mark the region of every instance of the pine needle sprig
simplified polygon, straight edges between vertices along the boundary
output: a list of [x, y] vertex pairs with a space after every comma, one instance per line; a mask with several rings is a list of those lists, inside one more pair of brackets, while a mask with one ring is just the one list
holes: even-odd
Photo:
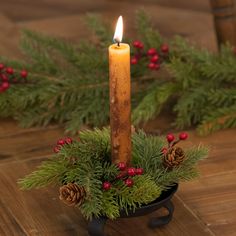
[[141, 9], [137, 11], [136, 18], [136, 25], [137, 31], [139, 35], [145, 46], [145, 47], [150, 48], [160, 48], [160, 47], [164, 40], [163, 39], [157, 30], [155, 30], [151, 22], [151, 20], [144, 10]]
[[64, 160], [61, 160], [58, 158], [54, 159], [53, 159], [43, 162], [39, 168], [34, 172], [27, 176], [23, 179], [20, 179], [18, 182], [21, 187], [21, 189], [26, 189], [39, 188], [44, 187], [50, 184], [58, 184], [62, 182], [65, 175], [68, 169], [68, 162]]
[[174, 92], [178, 90], [178, 85], [171, 82], [167, 83], [159, 84], [156, 88], [156, 85], [143, 99], [134, 110], [133, 113], [132, 119], [134, 123], [134, 124], [138, 124], [141, 122], [146, 122], [151, 119], [158, 115], [161, 111], [163, 106], [173, 94]]
[[[148, 136], [142, 131], [133, 134], [132, 137], [133, 148], [131, 165], [135, 167], [142, 167], [144, 171], [144, 175], [137, 175], [132, 177], [133, 185], [131, 188], [124, 184], [124, 179], [117, 178], [120, 173], [117, 165], [111, 163], [111, 155], [109, 139], [110, 129], [106, 128], [102, 130], [96, 129], [94, 131], [88, 130], [81, 132], [79, 140], [74, 140], [72, 143], [63, 145], [58, 154], [48, 161], [42, 163], [38, 169], [23, 179], [19, 180], [19, 185], [24, 189], [40, 188], [51, 184], [64, 185], [70, 183], [74, 183], [81, 187], [85, 190], [84, 201], [80, 208], [81, 212], [85, 218], [90, 219], [93, 217], [106, 216], [111, 219], [119, 217], [121, 209], [126, 212], [133, 211], [142, 205], [150, 203], [160, 196], [162, 192], [174, 184], [183, 181], [189, 180], [197, 176], [196, 163], [207, 155], [208, 149], [202, 146], [194, 147], [185, 152], [186, 158], [182, 164], [168, 171], [163, 165], [163, 156], [162, 149], [166, 144], [162, 137]], [[109, 190], [105, 190], [101, 187], [106, 180], [113, 184]]]
[[[64, 124], [66, 131], [75, 134], [84, 125], [100, 127], [109, 123], [109, 92], [107, 46], [111, 43], [112, 33], [109, 27], [97, 16], [92, 14], [86, 17], [86, 22], [91, 30], [96, 36], [96, 42], [82, 41], [77, 46], [68, 41], [27, 30], [22, 32], [21, 48], [26, 58], [21, 61], [0, 57], [1, 62], [13, 67], [19, 74], [21, 69], [26, 69], [30, 72], [27, 82], [12, 85], [9, 89], [0, 95], [0, 117], [12, 117], [18, 120], [23, 127], [36, 126], [45, 126], [53, 122]], [[169, 54], [163, 58], [161, 65], [163, 73], [151, 73], [146, 64], [145, 58], [141, 59], [137, 65], [131, 67], [132, 79], [132, 105], [133, 113], [132, 118], [135, 124], [146, 122], [158, 116], [166, 106], [175, 116], [174, 125], [178, 128], [185, 128], [195, 126], [201, 134], [207, 134], [219, 129], [234, 127], [234, 115], [236, 80], [236, 57], [230, 44], [222, 45], [220, 53], [214, 53], [197, 47], [182, 37], [177, 36], [170, 41]], [[139, 38], [144, 44], [144, 51], [154, 47], [161, 56], [161, 45], [166, 41], [154, 27], [149, 16], [141, 9], [137, 12], [136, 25]]]
[[232, 128], [236, 127], [236, 104], [233, 105], [228, 107], [223, 108], [219, 108], [210, 112], [209, 113], [203, 120], [201, 124], [199, 125], [197, 130], [199, 134], [204, 135], [206, 135], [215, 131], [222, 129], [228, 128]]

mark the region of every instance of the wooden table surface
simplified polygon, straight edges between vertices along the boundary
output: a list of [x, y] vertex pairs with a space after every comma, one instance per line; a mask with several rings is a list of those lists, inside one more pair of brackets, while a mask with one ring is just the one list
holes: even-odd
[[[78, 42], [80, 37], [89, 37], [82, 20], [85, 12], [89, 11], [101, 13], [105, 19], [115, 19], [118, 14], [123, 14], [127, 22], [132, 23], [134, 18], [134, 11], [142, 5], [154, 19], [154, 24], [167, 38], [177, 33], [183, 35], [212, 50], [216, 50], [215, 38], [212, 20], [208, 4], [202, 0], [191, 4], [186, 0], [176, 0], [160, 1], [149, 0], [145, 2], [141, 0], [131, 3], [131, 1], [114, 1], [103, 0], [96, 4], [92, 1], [84, 0], [51, 0], [39, 2], [27, 0], [9, 0], [1, 2], [0, 15], [0, 54], [13, 57], [20, 57], [21, 55], [17, 47], [19, 39], [19, 32], [21, 28], [30, 28], [53, 35], [66, 38], [74, 42]], [[86, 227], [87, 223], [81, 216], [79, 210], [66, 206], [58, 200], [58, 193], [56, 188], [48, 188], [24, 192], [19, 190], [16, 181], [33, 170], [43, 160], [52, 154], [52, 147], [57, 139], [64, 136], [62, 127], [52, 126], [45, 128], [20, 129], [12, 119], [0, 119], [0, 236], [71, 236], [76, 235], [87, 236]], [[175, 209], [173, 221], [168, 225], [155, 230], [148, 229], [145, 224], [151, 215], [139, 218], [121, 219], [113, 222], [109, 221], [106, 227], [107, 234], [114, 236], [123, 235], [167, 236], [186, 235], [196, 236], [213, 235], [232, 236], [236, 234], [236, 129], [232, 129], [218, 132], [207, 137], [198, 137], [192, 130], [186, 145], [200, 142], [212, 146], [209, 158], [201, 162], [199, 167], [202, 175], [198, 180], [181, 184], [179, 190], [174, 198]], [[157, 123], [152, 123], [148, 130], [160, 129], [161, 125]], [[128, 26], [128, 33], [133, 34], [134, 26]]]

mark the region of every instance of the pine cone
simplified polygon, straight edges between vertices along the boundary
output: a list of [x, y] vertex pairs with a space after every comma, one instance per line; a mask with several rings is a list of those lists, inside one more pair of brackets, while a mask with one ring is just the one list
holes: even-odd
[[185, 155], [183, 149], [179, 147], [171, 147], [168, 151], [164, 156], [163, 161], [163, 165], [168, 168], [171, 169], [174, 167], [178, 166], [182, 163], [185, 158]]
[[59, 193], [60, 191], [59, 199], [63, 201], [66, 204], [70, 206], [74, 206], [76, 205], [80, 206], [83, 202], [85, 198], [86, 193], [84, 188], [79, 186], [76, 184], [72, 183], [68, 183], [68, 184], [61, 187], [60, 186]]

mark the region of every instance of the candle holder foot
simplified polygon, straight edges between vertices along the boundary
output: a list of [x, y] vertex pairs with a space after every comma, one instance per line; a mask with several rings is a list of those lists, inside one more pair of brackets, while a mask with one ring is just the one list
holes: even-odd
[[[172, 219], [174, 210], [174, 206], [171, 200], [178, 187], [178, 183], [166, 191], [155, 201], [147, 205], [145, 205], [139, 208], [137, 208], [135, 212], [131, 211], [128, 212], [128, 214], [124, 211], [120, 211], [120, 218], [126, 218], [142, 216], [158, 210], [163, 207], [163, 208], [167, 209], [168, 213], [168, 214], [164, 216], [156, 217], [151, 218], [149, 222], [148, 223], [148, 227], [154, 229], [161, 226], [168, 224]], [[106, 223], [108, 219], [108, 218], [103, 216], [98, 218], [94, 217], [92, 219], [89, 223], [88, 226], [88, 232], [90, 236], [105, 236], [104, 229]]]
[[104, 227], [108, 218], [104, 217], [100, 217], [100, 218], [93, 217], [91, 221], [89, 222], [88, 227], [88, 232], [90, 236], [105, 236], [104, 231]]
[[168, 210], [168, 214], [164, 216], [158, 217], [154, 217], [149, 220], [148, 227], [153, 229], [158, 227], [163, 226], [169, 223], [172, 219], [174, 210], [174, 206], [172, 202], [170, 201], [166, 203], [163, 207], [167, 209]]

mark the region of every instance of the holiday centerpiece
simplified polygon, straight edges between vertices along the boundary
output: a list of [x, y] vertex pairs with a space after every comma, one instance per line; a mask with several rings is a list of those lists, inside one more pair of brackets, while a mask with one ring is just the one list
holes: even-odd
[[179, 181], [189, 180], [197, 176], [196, 163], [207, 155], [208, 149], [202, 146], [194, 147], [184, 151], [180, 146], [179, 141], [188, 139], [188, 134], [182, 131], [177, 138], [172, 134], [168, 134], [165, 139], [161, 137], [148, 136], [141, 130], [136, 132], [131, 125], [130, 74], [130, 49], [128, 44], [121, 43], [123, 26], [121, 16], [118, 21], [114, 37], [115, 44], [112, 44], [109, 48], [110, 94], [110, 128], [81, 131], [78, 139], [73, 140], [69, 137], [58, 140], [54, 150], [56, 154], [53, 158], [43, 163], [36, 171], [19, 181], [20, 186], [24, 189], [38, 188], [53, 184], [59, 185], [59, 199], [68, 205], [80, 208], [82, 215], [90, 221], [88, 229], [90, 235], [103, 235], [103, 227], [107, 219], [115, 219], [119, 217], [125, 217], [140, 216], [164, 207], [169, 211], [168, 215], [150, 221], [150, 227], [156, 227], [167, 223], [172, 219], [173, 209], [171, 199], [178, 186]]
[[115, 219], [119, 217], [125, 217], [140, 216], [164, 207], [168, 210], [168, 215], [152, 219], [149, 223], [149, 227], [156, 227], [166, 224], [171, 220], [173, 212], [173, 207], [171, 199], [178, 186], [178, 182], [191, 180], [199, 175], [196, 166], [197, 162], [207, 156], [208, 150], [205, 146], [195, 146], [185, 150], [182, 149], [179, 142], [187, 139], [187, 133], [180, 133], [178, 139], [172, 134], [168, 134], [166, 138], [146, 135], [143, 131], [132, 132], [132, 150], [130, 163], [122, 162], [113, 163], [110, 134], [110, 129], [105, 128], [103, 129], [87, 130], [80, 132], [79, 138], [73, 140], [70, 138], [59, 139], [54, 149], [55, 155], [49, 160], [43, 162], [39, 168], [18, 182], [22, 189], [40, 188], [50, 185], [55, 185], [59, 186], [59, 199], [69, 206], [75, 207], [79, 208], [83, 216], [89, 220], [89, 231], [91, 235], [103, 235], [103, 227], [107, 219]]

